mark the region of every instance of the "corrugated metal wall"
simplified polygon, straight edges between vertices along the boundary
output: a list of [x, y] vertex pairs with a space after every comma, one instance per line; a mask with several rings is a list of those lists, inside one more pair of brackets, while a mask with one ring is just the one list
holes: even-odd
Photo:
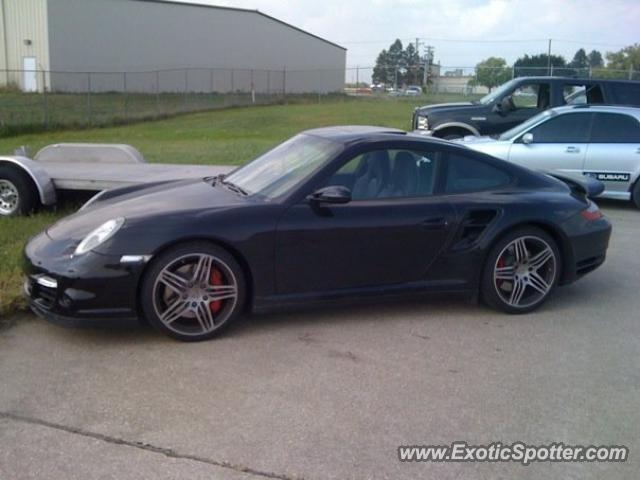
[[35, 57], [35, 65], [38, 70], [49, 70], [49, 43], [47, 9], [47, 0], [0, 0], [0, 71], [0, 85], [15, 85], [23, 89], [30, 87], [42, 92], [43, 84], [47, 81], [40, 72], [25, 75], [17, 70], [23, 70], [25, 57]]
[[[96, 74], [87, 79], [87, 75], [62, 73], [51, 75], [53, 90], [70, 91], [84, 91], [90, 83], [92, 91], [122, 91], [125, 84], [128, 91], [148, 92], [161, 91], [180, 91], [207, 92], [215, 84], [214, 90], [222, 92], [250, 90], [252, 85], [259, 91], [284, 89], [289, 93], [338, 91], [344, 87], [346, 52], [343, 48], [253, 11], [133, 0], [49, 0], [50, 56], [52, 71], [79, 72], [141, 72], [127, 77], [113, 73]], [[151, 70], [177, 69], [172, 72], [163, 72], [159, 79]]]

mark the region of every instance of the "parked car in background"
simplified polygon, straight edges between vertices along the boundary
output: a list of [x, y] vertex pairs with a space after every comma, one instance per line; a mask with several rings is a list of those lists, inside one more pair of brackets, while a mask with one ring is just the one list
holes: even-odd
[[25, 250], [26, 290], [32, 310], [55, 322], [85, 323], [93, 319], [144, 317], [162, 332], [183, 341], [209, 339], [247, 309], [262, 311], [292, 305], [431, 292], [480, 293], [486, 303], [508, 313], [526, 313], [542, 305], [558, 285], [570, 283], [604, 263], [612, 225], [586, 196], [603, 188], [601, 183], [589, 178], [569, 188], [565, 182], [456, 144], [380, 127], [336, 127], [306, 131], [227, 175], [137, 186], [114, 190], [93, 199], [81, 211], [60, 221], [30, 241]]
[[580, 105], [560, 107], [543, 112], [514, 128], [494, 138], [468, 136], [458, 141], [471, 148], [531, 168], [593, 177], [603, 182], [606, 188], [600, 197], [632, 201], [640, 209], [640, 108], [615, 106]]
[[405, 96], [418, 96], [422, 95], [422, 88], [419, 86], [417, 86], [413, 85], [415, 86], [410, 86], [406, 88], [404, 92]]
[[640, 82], [609, 80], [582, 79], [555, 77], [520, 77], [507, 82], [477, 101], [430, 105], [416, 108], [413, 113], [412, 128], [426, 135], [431, 135], [447, 139], [461, 138], [466, 135], [494, 135], [507, 131], [541, 112], [550, 108], [566, 105], [587, 104], [607, 104], [640, 106]]

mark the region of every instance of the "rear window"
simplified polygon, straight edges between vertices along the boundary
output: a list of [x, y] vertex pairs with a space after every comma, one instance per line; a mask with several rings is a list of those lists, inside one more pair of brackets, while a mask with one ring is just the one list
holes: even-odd
[[596, 113], [591, 135], [591, 143], [640, 143], [640, 123], [634, 118], [628, 115], [612, 113]]
[[444, 189], [445, 193], [460, 193], [487, 190], [499, 187], [510, 183], [511, 179], [510, 175], [500, 169], [481, 161], [455, 153], [447, 155], [447, 164], [445, 184]]
[[640, 82], [638, 83], [610, 83], [610, 89], [615, 103], [623, 105], [640, 105]]

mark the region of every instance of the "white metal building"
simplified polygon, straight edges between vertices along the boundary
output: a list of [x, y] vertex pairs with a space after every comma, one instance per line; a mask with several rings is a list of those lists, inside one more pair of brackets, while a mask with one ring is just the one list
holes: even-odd
[[123, 89], [146, 92], [161, 91], [207, 91], [213, 87], [217, 91], [284, 90], [288, 93], [340, 91], [344, 85], [347, 49], [256, 10], [179, 3], [168, 0], [0, 0], [0, 85], [13, 84], [26, 91], [58, 90], [67, 91], [119, 91]]

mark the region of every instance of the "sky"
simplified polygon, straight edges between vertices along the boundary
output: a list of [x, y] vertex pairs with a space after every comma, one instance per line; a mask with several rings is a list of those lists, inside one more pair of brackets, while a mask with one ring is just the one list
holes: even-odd
[[378, 53], [399, 37], [405, 44], [420, 36], [420, 45], [432, 45], [435, 49], [435, 60], [447, 67], [472, 67], [487, 56], [499, 56], [511, 63], [523, 54], [547, 53], [548, 39], [552, 39], [552, 54], [562, 54], [569, 62], [576, 50], [582, 47], [586, 50], [616, 51], [624, 46], [640, 42], [640, 0], [359, 0], [183, 0], [188, 2], [256, 9], [346, 47], [348, 67], [369, 67], [374, 65]]

